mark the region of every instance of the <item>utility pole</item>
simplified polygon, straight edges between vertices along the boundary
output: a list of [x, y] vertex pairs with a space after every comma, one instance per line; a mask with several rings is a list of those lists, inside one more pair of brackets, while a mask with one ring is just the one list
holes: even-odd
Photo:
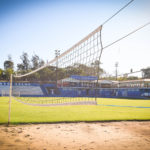
[[116, 71], [116, 81], [118, 77], [118, 62], [115, 63]]
[[57, 88], [57, 81], [58, 79], [57, 80], [58, 76], [58, 72], [57, 74], [58, 68], [58, 57], [60, 54], [60, 50], [55, 50], [55, 54], [56, 62], [56, 90]]

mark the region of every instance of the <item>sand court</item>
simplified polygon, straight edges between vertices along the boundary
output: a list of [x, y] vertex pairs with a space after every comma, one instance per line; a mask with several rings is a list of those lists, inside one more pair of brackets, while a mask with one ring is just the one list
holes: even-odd
[[5, 125], [0, 125], [0, 149], [3, 150], [20, 150], [20, 149], [24, 150], [28, 149], [29, 150], [93, 150], [101, 150], [99, 149], [108, 150], [149, 150], [150, 146], [150, 121], [123, 121], [119, 122], [105, 122], [87, 123], [83, 122], [79, 123], [71, 123], [49, 124], [36, 124], [16, 125], [12, 125], [9, 127], [3, 126]]

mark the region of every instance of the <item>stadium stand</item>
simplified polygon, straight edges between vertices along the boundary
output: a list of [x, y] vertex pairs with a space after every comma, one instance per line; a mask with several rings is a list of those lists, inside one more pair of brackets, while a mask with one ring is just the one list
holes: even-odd
[[4, 85], [0, 85], [0, 96], [9, 96], [9, 86]]
[[[129, 81], [120, 81], [120, 82], [105, 80], [98, 80], [98, 86], [96, 89], [94, 85], [96, 82], [96, 78], [87, 76], [86, 77], [82, 76], [71, 76], [71, 77], [64, 79], [58, 81], [58, 85], [57, 86], [53, 83], [42, 84], [36, 83], [12, 83], [14, 84], [13, 89], [13, 93], [15, 96], [28, 97], [95, 97], [95, 94], [97, 97], [114, 98], [150, 98], [150, 79], [133, 80]], [[9, 96], [9, 82], [0, 82], [0, 96]]]
[[[13, 94], [15, 95], [22, 96], [44, 96], [44, 94], [42, 90], [41, 89], [40, 85], [35, 83], [16, 83], [14, 86], [13, 90]], [[0, 91], [1, 91], [0, 95], [3, 96], [8, 96], [9, 94], [9, 83], [7, 82], [0, 82]]]

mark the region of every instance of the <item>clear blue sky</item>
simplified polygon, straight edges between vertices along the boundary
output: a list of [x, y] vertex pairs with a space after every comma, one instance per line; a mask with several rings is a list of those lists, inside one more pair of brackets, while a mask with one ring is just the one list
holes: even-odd
[[[80, 40], [102, 23], [109, 17], [128, 2], [130, 0], [0, 0], [0, 68], [3, 68], [3, 63], [9, 54], [11, 55], [15, 65], [20, 62], [20, 57], [23, 52], [27, 52], [30, 56], [35, 53], [45, 60], [51, 60], [54, 56], [54, 49], [60, 49], [62, 53]], [[150, 26], [147, 27], [126, 39], [107, 49], [103, 56], [102, 60], [104, 69], [111, 73], [114, 73], [114, 65], [117, 60], [119, 63], [119, 73], [129, 72], [132, 67], [135, 70], [150, 66]], [[103, 29], [103, 38], [104, 46], [111, 42], [142, 25], [150, 20], [150, 0], [135, 0], [132, 4], [107, 24]]]

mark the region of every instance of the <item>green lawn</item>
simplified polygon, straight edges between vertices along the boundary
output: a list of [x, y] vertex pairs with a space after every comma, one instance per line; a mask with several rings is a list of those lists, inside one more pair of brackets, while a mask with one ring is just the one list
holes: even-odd
[[[87, 121], [101, 121], [122, 120], [150, 120], [150, 108], [141, 108], [127, 107], [123, 107], [103, 106], [106, 105], [112, 105], [131, 106], [135, 106], [150, 107], [150, 100], [139, 100], [119, 99], [99, 98], [97, 103], [101, 105], [91, 105], [69, 106], [52, 106], [48, 107], [46, 106], [42, 107], [38, 106], [31, 106], [25, 105], [14, 100], [12, 100], [11, 107], [11, 123], [39, 123], [58, 122], [66, 122]], [[7, 123], [8, 117], [8, 104], [9, 98], [7, 97], [0, 97], [0, 123]]]

